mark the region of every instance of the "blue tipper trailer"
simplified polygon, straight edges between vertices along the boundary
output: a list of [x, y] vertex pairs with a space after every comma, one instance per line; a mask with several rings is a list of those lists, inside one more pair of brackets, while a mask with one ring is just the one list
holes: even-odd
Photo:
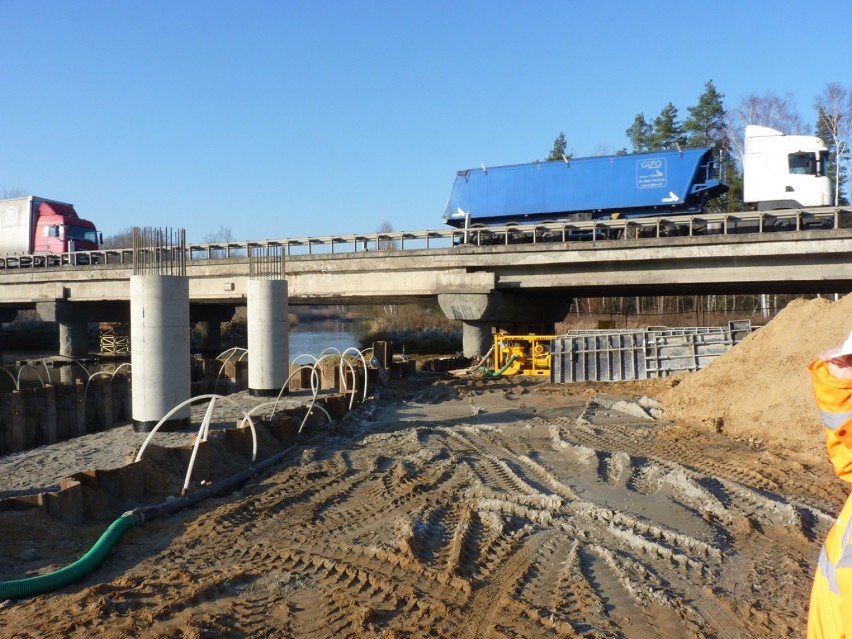
[[570, 159], [458, 171], [445, 211], [444, 222], [454, 226], [463, 227], [468, 213], [472, 224], [498, 224], [540, 221], [569, 221], [702, 212], [706, 200], [726, 192], [729, 188], [714, 177], [714, 162], [711, 148], [703, 147], [669, 151]]

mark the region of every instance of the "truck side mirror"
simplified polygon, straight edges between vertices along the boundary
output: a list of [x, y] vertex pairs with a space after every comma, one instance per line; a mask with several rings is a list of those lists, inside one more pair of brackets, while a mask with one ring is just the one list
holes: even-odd
[[98, 232], [98, 243], [99, 245], [103, 245], [103, 236], [102, 232]]

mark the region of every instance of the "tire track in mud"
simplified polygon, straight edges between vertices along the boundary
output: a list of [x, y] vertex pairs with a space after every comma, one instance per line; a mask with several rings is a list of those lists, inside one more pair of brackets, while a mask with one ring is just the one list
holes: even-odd
[[[44, 636], [104, 636], [305, 637], [610, 637], [636, 639], [687, 637], [785, 636], [802, 634], [813, 548], [807, 537], [819, 536], [824, 524], [817, 508], [808, 520], [805, 507], [784, 495], [772, 478], [728, 459], [716, 461], [680, 443], [660, 437], [661, 425], [610, 416], [604, 428], [572, 417], [539, 417], [496, 425], [448, 420], [447, 424], [350, 433], [347, 439], [320, 437], [277, 472], [262, 477], [210, 511], [172, 522], [173, 537], [166, 549], [109, 582], [57, 596], [37, 634]], [[34, 619], [47, 600], [41, 597], [18, 606], [17, 611]], [[772, 554], [781, 545], [785, 558]]]
[[[615, 455], [626, 456], [632, 467], [631, 488], [643, 494], [650, 494], [659, 490], [661, 477], [680, 485], [681, 491], [693, 494], [691, 501], [703, 503], [713, 514], [738, 513], [750, 519], [757, 525], [783, 525], [798, 524], [804, 534], [811, 534], [802, 518], [821, 520], [818, 524], [829, 525], [834, 520], [831, 515], [799, 498], [774, 498], [780, 487], [763, 473], [746, 468], [740, 463], [708, 457], [700, 446], [689, 446], [663, 441], [659, 438], [637, 437], [636, 432], [647, 433], [648, 427], [633, 424], [600, 428], [593, 428], [583, 424], [572, 424], [565, 420], [561, 422], [553, 441], [554, 448], [571, 449], [579, 446], [583, 452], [574, 455], [583, 455], [592, 447], [597, 446], [597, 455], [609, 458]], [[606, 472], [601, 472], [601, 480], [608, 481]], [[810, 489], [809, 493], [821, 493]]]
[[[720, 443], [710, 434], [695, 430], [689, 431], [674, 431], [675, 435], [660, 432], [667, 426], [642, 422], [611, 423], [603, 427], [592, 424], [582, 417], [578, 419], [566, 418], [557, 418], [552, 425], [557, 426], [572, 440], [597, 442], [611, 449], [629, 448], [632, 455], [646, 455], [651, 458], [676, 460], [682, 465], [697, 471], [744, 484], [754, 489], [769, 492], [783, 491], [789, 495], [798, 495], [801, 499], [810, 503], [816, 502], [819, 511], [835, 512], [843, 502], [834, 487], [808, 473], [801, 465], [778, 459], [769, 451], [752, 450], [750, 456], [738, 455], [712, 454], [712, 448]], [[784, 472], [784, 466], [790, 466], [793, 472]], [[658, 432], [664, 436], [653, 436]]]

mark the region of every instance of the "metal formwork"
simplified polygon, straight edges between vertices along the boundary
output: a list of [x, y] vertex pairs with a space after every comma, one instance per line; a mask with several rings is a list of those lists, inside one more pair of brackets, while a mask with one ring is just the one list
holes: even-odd
[[586, 330], [572, 331], [554, 338], [551, 363], [551, 381], [558, 383], [589, 381], [621, 381], [662, 377], [681, 371], [696, 371], [708, 365], [751, 332], [751, 323], [747, 320], [729, 322], [728, 327], [682, 327], [676, 328], [656, 327], [643, 330]]

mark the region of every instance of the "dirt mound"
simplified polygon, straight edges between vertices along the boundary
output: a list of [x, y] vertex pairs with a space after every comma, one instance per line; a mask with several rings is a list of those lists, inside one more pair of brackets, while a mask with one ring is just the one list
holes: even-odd
[[822, 428], [813, 399], [807, 365], [820, 352], [844, 340], [852, 327], [852, 294], [834, 302], [825, 299], [797, 300], [790, 304], [765, 326], [756, 331], [705, 369], [685, 377], [675, 386], [661, 394], [660, 398], [670, 418], [701, 423], [736, 437], [759, 439], [766, 445], [780, 445], [806, 453], [823, 454]]

